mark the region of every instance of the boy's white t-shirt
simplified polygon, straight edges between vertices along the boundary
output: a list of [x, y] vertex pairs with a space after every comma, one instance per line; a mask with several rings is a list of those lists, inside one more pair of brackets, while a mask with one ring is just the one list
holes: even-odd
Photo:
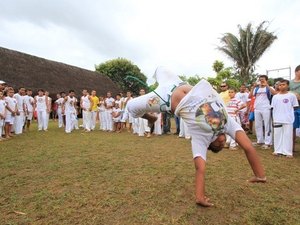
[[23, 112], [24, 111], [23, 107], [24, 101], [24, 96], [22, 96], [18, 93], [17, 93], [13, 96], [17, 101], [17, 107], [19, 112]]
[[64, 97], [63, 99], [62, 97], [58, 99], [54, 102], [58, 105], [58, 108], [62, 108], [63, 103], [64, 101]]
[[[263, 87], [262, 89], [260, 86], [256, 92], [256, 88], [254, 88], [253, 93], [254, 97], [255, 95], [255, 100], [254, 107], [256, 110], [260, 110], [271, 109], [270, 101], [267, 94], [267, 87]], [[270, 86], [269, 88], [271, 88]]]
[[47, 96], [40, 96], [42, 97], [38, 96], [35, 96], [36, 103], [36, 107], [37, 111], [43, 111], [47, 110], [46, 97]]
[[113, 117], [113, 121], [118, 122], [120, 121], [122, 116], [121, 113], [119, 112], [123, 111], [119, 108], [113, 108], [112, 113], [120, 113], [120, 115], [117, 117]]
[[6, 102], [4, 100], [0, 99], [0, 114], [4, 115], [6, 110]]
[[[248, 104], [246, 103], [250, 101], [249, 97], [249, 93], [245, 92], [244, 93], [238, 92], [235, 96], [236, 99], [240, 100], [243, 104]], [[240, 111], [245, 112], [247, 111], [247, 107], [244, 108]]]
[[77, 101], [78, 100], [74, 97], [71, 98], [70, 96], [67, 96], [67, 101], [65, 103], [65, 112], [71, 113], [75, 113], [76, 112], [75, 105]]
[[112, 107], [115, 101], [115, 99], [111, 97], [110, 98], [106, 98], [105, 101], [107, 107]]
[[28, 112], [33, 112], [33, 106], [34, 100], [32, 96], [30, 96], [26, 95], [25, 97], [24, 95], [24, 102], [26, 106]]
[[273, 109], [273, 121], [276, 123], [283, 123], [292, 124], [294, 121], [294, 107], [295, 107], [299, 106], [298, 101], [296, 95], [290, 92], [289, 92], [285, 94], [277, 94], [273, 96], [272, 103], [271, 105]]
[[[8, 96], [4, 98], [6, 99], [5, 100], [6, 104], [10, 109], [14, 111], [17, 104], [17, 100], [14, 98]], [[8, 109], [7, 111], [7, 115], [11, 115], [12, 114]]]
[[84, 96], [81, 97], [82, 103], [83, 108], [87, 110], [90, 109], [91, 105], [90, 96], [88, 95]]

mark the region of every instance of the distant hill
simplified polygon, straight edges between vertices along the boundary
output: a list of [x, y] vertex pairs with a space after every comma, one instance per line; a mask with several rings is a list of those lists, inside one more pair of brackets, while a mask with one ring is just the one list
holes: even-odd
[[58, 93], [62, 91], [68, 92], [71, 89], [75, 89], [76, 95], [80, 96], [83, 89], [96, 90], [98, 95], [105, 95], [107, 91], [111, 91], [115, 95], [121, 90], [107, 77], [97, 72], [92, 71], [69, 65], [49, 60], [12, 50], [0, 47], [0, 80], [4, 80], [10, 86], [16, 88], [22, 87], [29, 88], [36, 92], [37, 89], [42, 88], [50, 92], [50, 94], [53, 98]]

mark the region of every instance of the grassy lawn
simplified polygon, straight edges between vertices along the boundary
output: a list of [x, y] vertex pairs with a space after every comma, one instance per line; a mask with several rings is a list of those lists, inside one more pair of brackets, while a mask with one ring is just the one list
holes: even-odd
[[7, 141], [0, 143], [0, 224], [159, 224], [273, 224], [300, 224], [300, 144], [293, 160], [271, 155], [271, 150], [258, 150], [267, 173], [268, 180], [267, 184], [250, 184], [245, 181], [253, 175], [242, 151], [234, 151], [224, 150], [217, 154], [208, 153], [206, 180], [206, 192], [215, 206], [211, 208], [203, 208], [195, 206], [194, 195], [194, 169], [189, 141], [178, 138], [174, 135], [146, 138], [138, 137], [126, 132], [120, 134], [97, 131], [86, 133], [79, 131], [67, 135], [52, 122], [48, 132], [37, 132], [35, 123], [31, 131]]

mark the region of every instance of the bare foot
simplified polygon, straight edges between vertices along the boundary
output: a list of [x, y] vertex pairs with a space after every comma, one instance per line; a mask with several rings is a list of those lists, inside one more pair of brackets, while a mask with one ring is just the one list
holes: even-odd
[[247, 181], [251, 183], [266, 183], [267, 180], [266, 177], [262, 178], [257, 177], [253, 177], [248, 180]]
[[209, 198], [205, 196], [203, 199], [197, 200], [196, 199], [196, 204], [203, 207], [210, 207], [215, 205], [209, 202], [211, 200]]

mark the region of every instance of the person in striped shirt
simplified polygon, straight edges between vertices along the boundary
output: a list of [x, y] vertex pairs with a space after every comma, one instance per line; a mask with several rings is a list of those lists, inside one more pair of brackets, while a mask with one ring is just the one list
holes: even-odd
[[[241, 110], [246, 107], [246, 105], [235, 97], [236, 93], [236, 92], [234, 88], [229, 88], [228, 92], [230, 99], [226, 105], [226, 109], [228, 113], [229, 116], [234, 119], [237, 123], [241, 124], [240, 118], [239, 115], [240, 110]], [[236, 150], [237, 148], [237, 144], [234, 139], [227, 135], [227, 144], [229, 145], [229, 149], [232, 150]]]

